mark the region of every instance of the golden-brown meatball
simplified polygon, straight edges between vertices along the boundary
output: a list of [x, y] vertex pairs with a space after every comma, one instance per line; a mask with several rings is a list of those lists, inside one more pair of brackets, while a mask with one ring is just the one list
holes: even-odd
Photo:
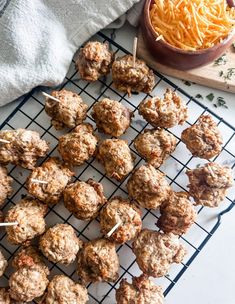
[[102, 141], [99, 147], [98, 146], [97, 158], [104, 166], [106, 174], [110, 177], [115, 179], [119, 181], [125, 177], [133, 170], [134, 166], [134, 156], [131, 151], [126, 141], [119, 139], [107, 139]]
[[47, 288], [47, 293], [46, 291], [45, 299], [43, 303], [48, 304], [84, 304], [88, 303], [88, 293], [86, 288], [80, 284], [76, 283], [68, 277], [64, 275], [57, 275], [53, 277], [53, 278], [50, 282]]
[[13, 189], [12, 189], [11, 185], [13, 180], [8, 174], [7, 169], [3, 166], [0, 165], [0, 206], [3, 205], [7, 197], [11, 194]]
[[163, 163], [175, 149], [177, 141], [175, 137], [171, 134], [163, 129], [145, 129], [143, 134], [138, 135], [134, 141], [134, 145], [140, 156], [144, 158], [147, 162], [156, 168], [160, 167]]
[[[134, 238], [140, 231], [142, 227], [141, 212], [135, 205], [131, 204], [129, 200], [118, 197], [114, 197], [107, 203], [101, 211], [100, 215], [100, 219], [101, 231], [106, 237], [112, 241], [122, 244]], [[115, 225], [120, 222], [121, 223], [119, 227], [112, 233], [110, 237], [107, 235]]]
[[102, 281], [113, 282], [118, 279], [119, 261], [115, 248], [115, 244], [105, 239], [98, 239], [89, 242], [85, 244], [83, 248], [78, 254], [78, 274], [81, 278], [84, 283], [91, 282], [97, 282]]
[[[74, 173], [67, 166], [61, 162], [58, 158], [53, 157], [49, 158], [39, 167], [34, 168], [28, 178], [26, 186], [29, 193], [38, 199], [45, 203], [50, 203], [54, 204], [58, 203], [66, 186], [70, 181]], [[34, 180], [43, 181], [41, 183]]]
[[110, 72], [111, 66], [114, 59], [114, 54], [109, 51], [109, 46], [107, 42], [103, 43], [96, 41], [89, 41], [84, 47], [80, 49], [79, 55], [75, 65], [77, 70], [78, 70], [81, 78], [85, 80], [90, 82], [98, 80], [101, 76], [106, 75]]
[[73, 227], [67, 224], [56, 224], [56, 225], [48, 229], [45, 234], [41, 236], [39, 243], [39, 247], [43, 254], [52, 262], [57, 263], [61, 263], [67, 265], [73, 263], [79, 250], [80, 250], [83, 244], [81, 240], [77, 237]]
[[94, 132], [92, 125], [88, 123], [83, 123], [75, 128], [74, 130], [67, 134], [60, 137], [58, 145], [58, 150], [61, 155], [62, 159], [66, 162], [72, 165], [77, 165], [77, 166], [81, 165], [91, 157], [95, 154], [98, 140], [97, 136], [93, 134]]
[[10, 142], [6, 143], [0, 142], [0, 163], [7, 164], [11, 163], [17, 165], [21, 166], [28, 169], [33, 169], [35, 165], [38, 158], [46, 156], [46, 154], [49, 149], [49, 147], [46, 141], [41, 139], [39, 133], [33, 131], [22, 129], [18, 129], [14, 130], [4, 130], [0, 132], [0, 139], [6, 140]]
[[5, 218], [5, 222], [17, 222], [17, 225], [11, 226], [6, 227], [7, 237], [9, 242], [13, 244], [21, 244], [31, 240], [37, 236], [41, 235], [46, 230], [46, 225], [44, 217], [47, 211], [47, 206], [39, 201], [30, 197], [26, 197], [18, 202], [17, 204], [10, 209], [8, 211]]
[[158, 277], [163, 276], [167, 274], [172, 263], [181, 263], [186, 253], [185, 248], [181, 245], [177, 236], [171, 233], [165, 234], [160, 232], [147, 229], [143, 229], [132, 244], [132, 250], [136, 256], [136, 260], [138, 265], [143, 272], [149, 276]]
[[233, 175], [232, 171], [229, 167], [223, 166], [214, 162], [212, 162], [204, 165], [204, 166], [191, 170], [187, 170], [186, 173], [189, 179], [189, 193], [194, 199], [196, 205], [201, 205], [211, 207], [217, 207], [225, 198], [226, 194], [228, 190], [233, 184]]
[[96, 123], [97, 127], [99, 131], [112, 136], [118, 137], [125, 133], [125, 132], [130, 125], [131, 121], [132, 112], [126, 107], [117, 101], [106, 98], [102, 100], [97, 102], [93, 107], [92, 117], [93, 117]]
[[134, 170], [132, 174], [128, 180], [127, 185], [129, 196], [133, 199], [142, 207], [151, 209], [155, 209], [159, 208], [163, 201], [167, 199], [170, 194], [171, 189], [166, 180], [163, 173], [156, 170], [152, 165], [148, 164], [147, 165], [143, 165], [138, 168]]
[[163, 304], [164, 302], [164, 298], [163, 291], [161, 287], [154, 284], [146, 275], [143, 274], [139, 277], [133, 277], [132, 280], [132, 284], [128, 283], [126, 279], [122, 279], [120, 283], [120, 285], [116, 292], [116, 298], [117, 304]]
[[101, 207], [105, 204], [106, 200], [103, 193], [103, 187], [101, 183], [98, 183], [91, 179], [90, 178], [87, 182], [79, 181], [76, 182], [67, 186], [63, 193], [64, 199], [64, 204], [67, 209], [76, 217], [81, 220], [90, 220], [96, 217]]
[[198, 119], [197, 123], [186, 129], [182, 132], [181, 139], [192, 154], [193, 156], [202, 158], [209, 159], [217, 155], [221, 152], [223, 143], [222, 136], [216, 124], [210, 115], [203, 115]]
[[4, 273], [8, 264], [7, 260], [6, 259], [1, 250], [0, 251], [0, 278]]
[[55, 129], [63, 129], [64, 127], [73, 128], [81, 123], [85, 120], [88, 108], [88, 105], [84, 103], [81, 97], [77, 93], [63, 89], [64, 90], [58, 91], [52, 91], [50, 95], [60, 100], [59, 102], [48, 97], [46, 97], [45, 108], [46, 113], [52, 118], [51, 122]]
[[137, 58], [133, 66], [133, 55], [125, 55], [125, 56], [118, 58], [113, 62], [112, 69], [112, 73], [113, 83], [116, 89], [126, 93], [130, 96], [132, 92], [139, 92], [150, 93], [154, 87], [155, 81], [153, 71], [149, 69], [145, 62]]
[[165, 202], [161, 205], [160, 209], [161, 215], [158, 220], [157, 225], [164, 233], [169, 233], [171, 232], [177, 235], [185, 234], [187, 231], [194, 222], [196, 218], [196, 212], [192, 204], [188, 198], [188, 194], [185, 192], [173, 192]]
[[155, 97], [148, 99], [142, 101], [139, 106], [139, 114], [143, 116], [146, 121], [150, 123], [153, 127], [168, 128], [174, 127], [179, 124], [182, 125], [186, 120], [188, 115], [187, 112], [187, 107], [181, 98], [174, 92], [168, 88], [164, 95], [164, 99], [158, 98], [160, 97]]

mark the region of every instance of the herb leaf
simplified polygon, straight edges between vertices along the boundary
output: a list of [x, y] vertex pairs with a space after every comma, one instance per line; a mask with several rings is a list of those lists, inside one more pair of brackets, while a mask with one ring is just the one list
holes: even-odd
[[203, 96], [200, 94], [198, 94], [194, 97], [198, 99], [203, 99]]
[[228, 55], [224, 54], [223, 55], [214, 61], [214, 65], [225, 65], [227, 62], [228, 61], [227, 56]]
[[210, 101], [213, 101], [214, 97], [214, 95], [215, 94], [211, 93], [205, 97]]

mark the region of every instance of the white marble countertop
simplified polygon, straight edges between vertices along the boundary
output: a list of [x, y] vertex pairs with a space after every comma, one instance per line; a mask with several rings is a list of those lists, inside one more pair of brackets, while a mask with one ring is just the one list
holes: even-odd
[[[234, 260], [235, 252], [235, 207], [231, 212], [224, 216], [221, 225], [215, 234], [187, 271], [166, 298], [166, 304], [171, 304], [180, 303], [184, 304], [188, 303], [193, 304], [235, 304], [235, 291], [234, 287], [235, 281], [234, 277], [235, 269], [235, 264]], [[217, 114], [227, 120], [230, 124], [235, 125], [234, 117], [235, 115], [235, 101], [234, 94], [227, 93], [197, 85], [186, 86], [183, 82], [172, 78], [171, 80], [186, 91], [193, 96], [199, 93], [204, 97], [213, 91], [215, 96], [223, 96], [229, 109], [220, 108], [216, 108], [208, 101], [204, 98], [203, 102]], [[116, 41], [131, 52], [133, 39], [137, 31], [128, 25], [125, 25], [124, 27], [116, 31]], [[0, 123], [14, 110], [19, 102], [14, 102], [4, 107], [0, 108]]]

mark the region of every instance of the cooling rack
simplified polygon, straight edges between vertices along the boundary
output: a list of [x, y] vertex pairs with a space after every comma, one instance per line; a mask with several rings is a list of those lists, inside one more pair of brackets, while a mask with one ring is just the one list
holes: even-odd
[[[155, 71], [156, 84], [151, 95], [141, 94], [133, 94], [130, 98], [125, 94], [117, 91], [113, 88], [110, 76], [101, 79], [94, 83], [88, 83], [80, 79], [75, 70], [73, 61], [64, 82], [57, 89], [65, 88], [77, 92], [89, 106], [87, 121], [96, 126], [90, 114], [92, 105], [101, 98], [108, 97], [121, 102], [132, 110], [135, 115], [131, 125], [126, 134], [121, 137], [127, 140], [132, 151], [136, 156], [135, 168], [143, 163], [143, 159], [139, 156], [133, 146], [133, 139], [149, 125], [138, 115], [138, 105], [145, 97], [156, 95], [162, 97], [166, 88], [170, 87], [178, 93], [188, 105], [189, 113], [189, 118], [183, 126], [178, 126], [169, 130], [177, 139], [177, 149], [160, 168], [165, 174], [174, 191], [187, 191], [187, 185], [188, 181], [185, 174], [186, 169], [194, 168], [204, 163], [201, 159], [192, 157], [180, 139], [181, 132], [190, 125], [194, 124], [201, 114], [210, 114], [217, 123], [219, 128], [223, 135], [224, 143], [221, 153], [213, 159], [219, 163], [230, 166], [234, 172], [235, 162], [234, 148], [235, 144], [235, 128], [221, 118], [162, 75]], [[196, 221], [187, 234], [180, 237], [182, 243], [186, 246], [188, 253], [182, 264], [172, 265], [168, 276], [152, 280], [157, 284], [162, 285], [165, 297], [174, 286], [216, 231], [220, 225], [223, 214], [232, 209], [234, 205], [234, 186], [229, 192], [224, 202], [217, 208], [212, 209], [196, 206], [198, 216]], [[25, 128], [39, 132], [42, 138], [50, 142], [51, 151], [47, 156], [58, 156], [56, 148], [58, 137], [66, 131], [57, 131], [51, 126], [50, 121], [44, 110], [44, 101], [39, 88], [28, 94], [9, 117], [1, 124], [0, 129], [8, 129]], [[135, 257], [131, 250], [131, 242], [116, 247], [120, 260], [120, 278], [114, 283], [88, 284], [89, 298], [89, 303], [104, 303], [108, 304], [115, 303], [115, 291], [118, 287], [121, 279], [126, 278], [130, 281], [131, 277], [140, 275], [140, 271], [135, 261]], [[50, 208], [45, 220], [49, 227], [57, 223], [69, 223], [76, 231], [79, 237], [85, 241], [101, 236], [99, 228], [99, 218], [88, 222], [78, 220], [65, 209], [62, 202], [58, 204]], [[126, 185], [127, 177], [123, 182], [118, 182], [106, 176], [102, 167], [93, 157], [83, 165], [75, 169], [75, 179], [86, 180], [91, 177], [103, 184], [106, 196], [110, 198], [115, 195], [127, 196]], [[14, 166], [7, 166], [14, 181], [14, 192], [3, 207], [4, 213], [26, 194], [25, 180], [29, 174], [27, 170]], [[48, 262], [52, 275], [62, 273], [67, 275], [77, 281], [76, 263], [66, 267], [62, 265]], [[157, 229], [156, 224], [159, 215], [158, 211], [142, 209], [143, 228]], [[6, 234], [3, 229], [0, 233], [0, 247], [10, 264], [12, 257], [18, 249], [18, 246], [12, 246], [6, 240]], [[102, 33], [98, 33], [92, 40], [108, 41], [116, 56], [122, 56], [128, 52], [114, 41]], [[2, 287], [6, 285], [12, 269], [9, 267], [0, 281]], [[105, 135], [99, 134], [101, 139]]]

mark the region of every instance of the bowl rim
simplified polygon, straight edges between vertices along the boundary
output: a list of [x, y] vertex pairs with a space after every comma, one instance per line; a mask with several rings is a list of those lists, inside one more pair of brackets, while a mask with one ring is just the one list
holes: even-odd
[[198, 55], [203, 54], [209, 52], [213, 52], [215, 51], [222, 46], [226, 44], [233, 38], [235, 38], [235, 26], [233, 29], [228, 35], [227, 37], [226, 37], [220, 42], [211, 47], [204, 49], [193, 51], [189, 51], [178, 48], [173, 46], [169, 43], [161, 39], [160, 40], [156, 40], [160, 35], [157, 34], [152, 25], [152, 23], [150, 17], [150, 6], [154, 0], [147, 0], [145, 1], [144, 10], [144, 20], [145, 26], [147, 26], [150, 30], [152, 35], [154, 36], [155, 40], [154, 42], [157, 44], [161, 44], [171, 50], [179, 53], [183, 55], [183, 54], [192, 55]]

